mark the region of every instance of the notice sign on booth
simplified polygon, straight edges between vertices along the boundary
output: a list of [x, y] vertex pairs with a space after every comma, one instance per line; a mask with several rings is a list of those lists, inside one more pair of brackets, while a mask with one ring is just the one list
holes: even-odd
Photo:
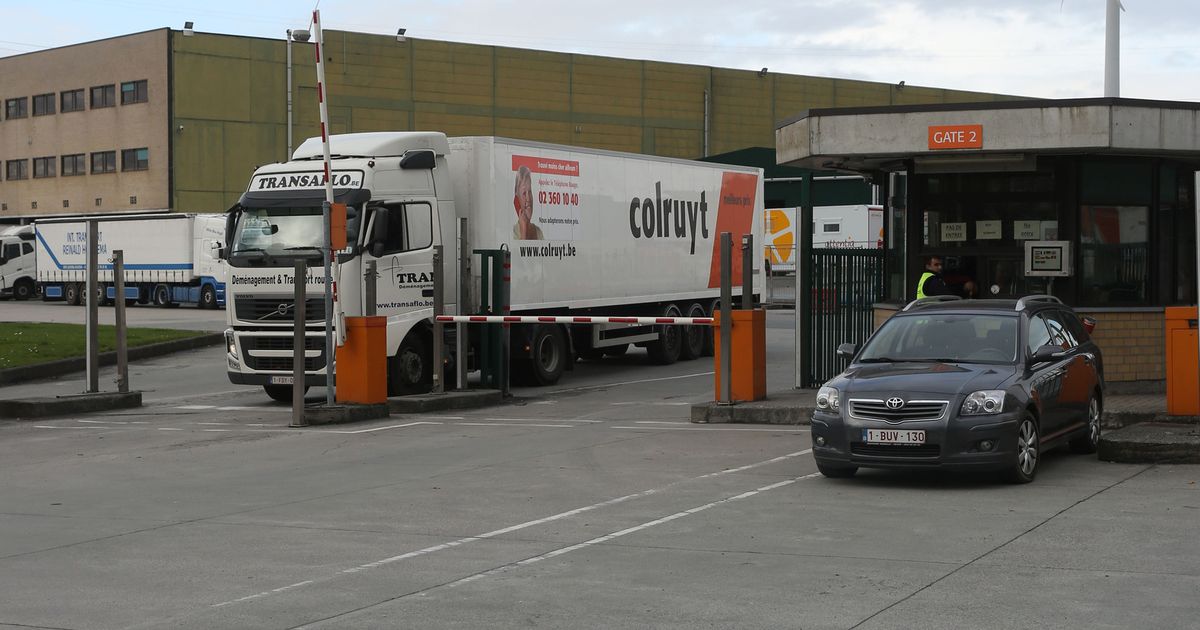
[[1069, 241], [1025, 241], [1025, 276], [1066, 277], [1071, 275], [1071, 250]]
[[959, 242], [966, 241], [967, 237], [966, 232], [968, 223], [962, 222], [941, 223], [941, 240], [947, 242]]
[[977, 240], [997, 240], [1002, 239], [1002, 221], [998, 220], [984, 220], [980, 221], [976, 221], [976, 236]]
[[969, 124], [965, 125], [932, 125], [928, 127], [928, 149], [933, 150], [960, 149], [977, 149], [983, 147], [983, 126], [979, 124]]

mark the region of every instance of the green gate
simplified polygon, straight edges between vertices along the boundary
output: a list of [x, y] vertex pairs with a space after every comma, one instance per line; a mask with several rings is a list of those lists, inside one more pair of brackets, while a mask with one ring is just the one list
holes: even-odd
[[873, 305], [883, 296], [883, 249], [853, 249], [813, 248], [811, 255], [811, 320], [809, 374], [806, 386], [813, 387], [819, 386], [843, 370], [847, 361], [836, 356], [836, 348], [843, 343], [863, 344], [874, 330], [874, 318]]

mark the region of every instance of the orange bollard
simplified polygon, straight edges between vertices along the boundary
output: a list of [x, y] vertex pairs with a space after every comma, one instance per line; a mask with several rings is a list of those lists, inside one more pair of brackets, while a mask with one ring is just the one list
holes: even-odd
[[[765, 310], [761, 309], [732, 311], [731, 366], [732, 375], [730, 396], [732, 401], [753, 401], [765, 399], [766, 391]], [[713, 313], [716, 320], [713, 327], [714, 332], [715, 400], [719, 401], [721, 377], [720, 338], [720, 311]]]
[[374, 404], [387, 403], [386, 363], [386, 316], [346, 317], [347, 335], [345, 344], [336, 350], [336, 400], [340, 403]]
[[1166, 307], [1165, 313], [1167, 392], [1167, 414], [1173, 416], [1200, 415], [1200, 393], [1197, 389], [1198, 376], [1197, 317], [1197, 307]]

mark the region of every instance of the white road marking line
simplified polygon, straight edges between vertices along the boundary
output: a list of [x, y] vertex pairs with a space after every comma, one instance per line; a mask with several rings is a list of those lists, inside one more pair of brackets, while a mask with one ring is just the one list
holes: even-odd
[[792, 484], [804, 479], [820, 476], [820, 473], [812, 473], [764, 486], [760, 488], [679, 512], [635, 526], [537, 556], [458, 580], [445, 585], [451, 588], [504, 572], [512, 569], [526, 566], [641, 531], [710, 509], [724, 504], [752, 497], [765, 492]]
[[611, 406], [689, 406], [693, 404], [689, 402], [663, 402], [660, 401], [656, 402], [618, 402], [610, 403]]
[[113, 428], [114, 427], [102, 426], [62, 426], [40, 425], [34, 425], [34, 428], [45, 429], [67, 429], [82, 430], [89, 429], [100, 430]]
[[[222, 411], [281, 411], [277, 408], [263, 406], [259, 407], [249, 406], [222, 406], [215, 409]], [[291, 409], [284, 410], [290, 413]]]
[[175, 409], [186, 410], [203, 410], [214, 409], [217, 407], [214, 405], [185, 405], [181, 406], [176, 406]]
[[[257, 599], [319, 581], [328, 581], [342, 574], [354, 574], [403, 560], [426, 555], [477, 541], [485, 540], [531, 527], [572, 517], [576, 515], [663, 492], [681, 484], [702, 479], [717, 477], [763, 466], [811, 453], [811, 448], [733, 469], [728, 469], [674, 482], [658, 488], [653, 488], [553, 515], [485, 533], [460, 539], [345, 569], [336, 574], [317, 579], [308, 580], [269, 591], [212, 605], [219, 607], [239, 602]], [[802, 479], [818, 475], [814, 474], [796, 479]], [[783, 483], [791, 483], [796, 480], [790, 480]]]
[[123, 421], [101, 420], [85, 420], [81, 419], [76, 421], [81, 423], [102, 424], [117, 424], [122, 425], [129, 424], [129, 422]]
[[675, 425], [691, 425], [692, 423], [685, 421], [636, 421], [636, 424], [652, 424]]
[[662, 430], [708, 431], [773, 432], [809, 432], [810, 428], [807, 427], [799, 428], [787, 424], [788, 428], [773, 429], [763, 428], [724, 428], [712, 427], [712, 425], [704, 425], [706, 426], [688, 427], [663, 427], [641, 426], [614, 426], [609, 428], [616, 429]]
[[315, 433], [355, 434], [360, 434], [386, 430], [422, 425], [439, 425], [444, 423], [438, 422], [419, 421], [409, 423], [352, 431], [327, 430], [315, 431]]
[[668, 377], [611, 383], [550, 391], [545, 394], [553, 394], [574, 392], [608, 388], [624, 385], [658, 382], [664, 381], [684, 379], [705, 376], [712, 376], [716, 372], [710, 371], [709, 372], [669, 377]]
[[231, 430], [229, 429], [204, 429], [201, 431], [208, 432], [231, 432]]
[[205, 426], [223, 426], [234, 425], [237, 423], [219, 422], [198, 422], [194, 424]]
[[561, 424], [545, 424], [521, 422], [513, 423], [491, 422], [457, 422], [459, 423], [451, 423], [456, 426], [498, 426], [531, 427], [564, 428], [575, 428], [575, 425]]
[[182, 431], [185, 429], [179, 428], [164, 427], [160, 427], [156, 430], [163, 431]]
[[552, 418], [550, 419], [542, 418], [484, 418], [483, 421], [490, 422], [508, 422], [512, 423], [529, 422], [545, 422], [549, 420], [560, 422], [597, 423], [603, 421], [599, 420], [573, 419], [569, 418]]

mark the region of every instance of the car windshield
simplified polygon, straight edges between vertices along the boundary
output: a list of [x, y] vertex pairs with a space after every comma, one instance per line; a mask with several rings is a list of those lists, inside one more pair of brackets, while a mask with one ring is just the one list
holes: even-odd
[[[249, 259], [293, 256], [314, 250], [319, 252], [323, 243], [323, 219], [321, 206], [297, 207], [245, 208], [239, 217], [230, 249], [230, 258]], [[350, 205], [347, 210], [347, 222], [348, 242], [353, 243], [356, 239], [358, 223], [358, 211]]]
[[859, 362], [935, 361], [969, 363], [1012, 363], [1016, 360], [1018, 319], [1015, 315], [977, 315], [938, 313], [894, 316], [869, 340], [858, 358]]

